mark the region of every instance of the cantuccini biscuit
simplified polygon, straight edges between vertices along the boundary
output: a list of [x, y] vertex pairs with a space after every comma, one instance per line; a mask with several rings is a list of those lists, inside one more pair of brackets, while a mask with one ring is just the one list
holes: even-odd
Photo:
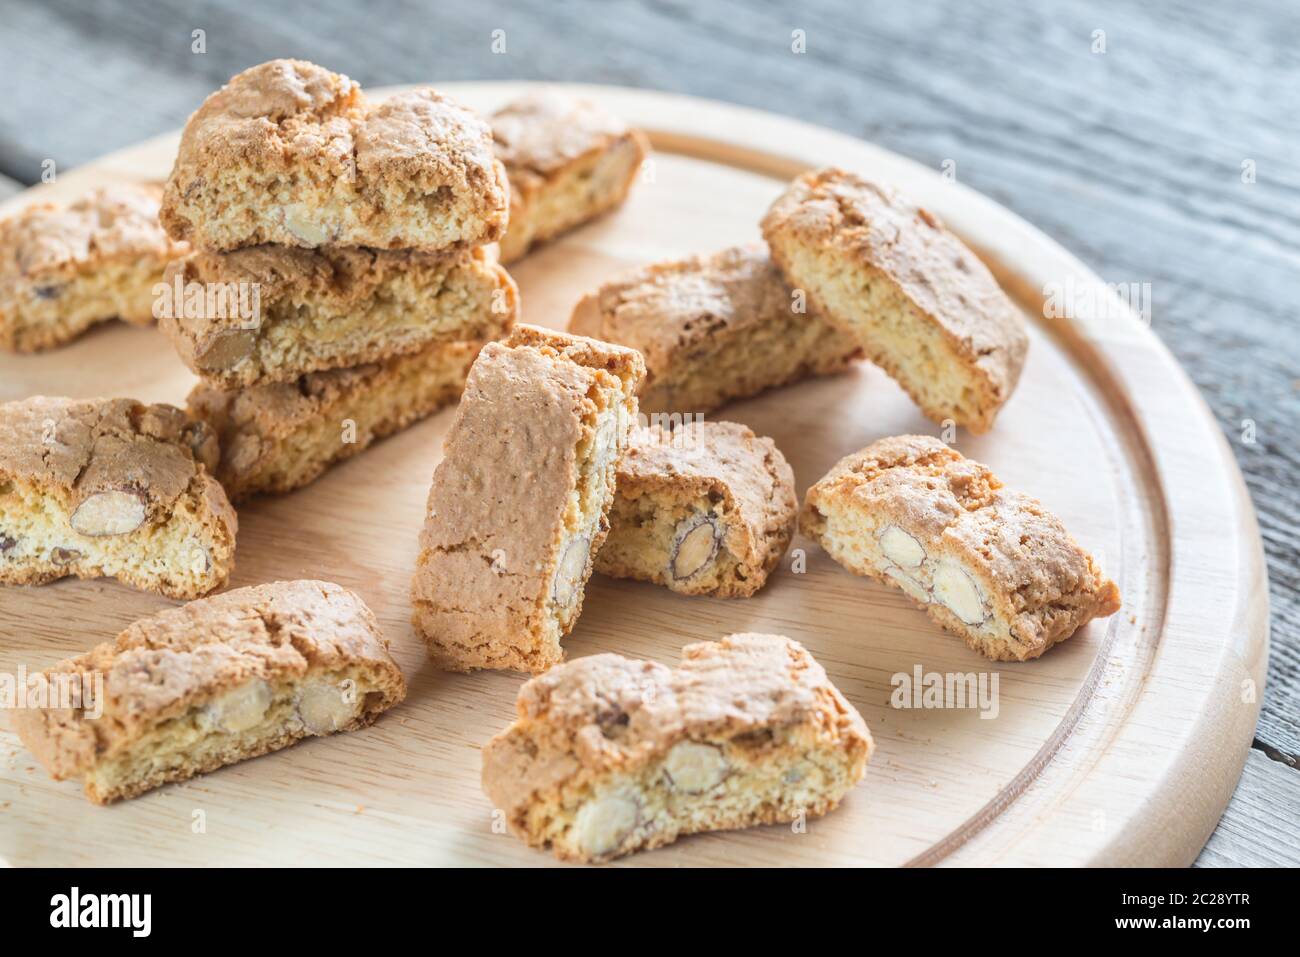
[[182, 599], [198, 597], [224, 584], [234, 565], [237, 517], [220, 485], [208, 472], [217, 459], [217, 443], [211, 428], [169, 405], [146, 405], [127, 399], [75, 400], [40, 396], [0, 405], [0, 583], [37, 585], [67, 576], [86, 578], [109, 576], [139, 588]]
[[311, 483], [331, 466], [362, 452], [376, 441], [408, 426], [457, 400], [483, 341], [436, 343], [417, 352], [349, 368], [309, 373], [292, 382], [262, 384], [245, 389], [225, 390], [200, 382], [188, 396], [190, 413], [210, 423], [221, 440], [221, 457], [215, 471], [231, 499], [238, 502], [258, 493], [284, 493]]
[[540, 672], [563, 659], [560, 638], [571, 630], [580, 612], [594, 554], [606, 537], [617, 459], [636, 414], [635, 389], [645, 370], [634, 350], [521, 324], [504, 343], [488, 344], [475, 362], [433, 479], [413, 587], [414, 621], [436, 662], [446, 669], [507, 668]]
[[491, 115], [497, 157], [505, 164], [510, 184], [510, 210], [508, 231], [502, 243], [502, 260], [508, 263], [524, 255], [531, 246], [550, 239], [624, 203], [649, 148], [645, 136], [591, 102], [552, 92], [527, 95]]
[[788, 284], [806, 292], [810, 303], [824, 316], [858, 337], [868, 356], [894, 378], [930, 418], [940, 422], [949, 419], [976, 432], [986, 432], [1016, 386], [1027, 349], [1027, 337], [1016, 308], [981, 261], [929, 211], [884, 188], [842, 170], [831, 168], [803, 174], [775, 201], [762, 222], [763, 233]]
[[898, 587], [924, 607], [933, 620], [962, 637], [971, 648], [997, 661], [1034, 659], [1092, 619], [1111, 615], [1121, 606], [1118, 588], [1066, 531], [1060, 520], [1033, 498], [1007, 489], [985, 466], [967, 459], [932, 436], [898, 436], [881, 440], [845, 458], [808, 491], [801, 519], [802, 530], [849, 570]]
[[485, 791], [511, 831], [535, 847], [551, 846], [559, 858], [597, 862], [670, 843], [684, 835], [786, 821], [830, 812], [863, 776], [874, 745], [866, 724], [801, 644], [777, 635], [735, 634], [722, 640], [685, 646], [678, 669], [603, 653], [562, 665], [525, 683], [518, 694], [516, 722], [484, 747], [482, 780]]
[[96, 323], [115, 318], [138, 324], [152, 323], [154, 292], [168, 262], [188, 253], [188, 245], [169, 239], [158, 222], [160, 186], [124, 183], [92, 190], [69, 205], [37, 203], [0, 222], [0, 349], [28, 353], [69, 342]]
[[568, 325], [571, 331], [638, 349], [646, 359], [647, 376], [638, 397], [642, 412], [707, 412], [725, 403], [808, 377], [841, 371], [863, 350], [855, 338], [809, 311], [782, 279], [761, 243], [725, 249], [719, 253], [645, 266], [605, 285], [579, 302]]
[[727, 422], [696, 422], [668, 431], [653, 427], [636, 429], [618, 464], [616, 494], [610, 514], [610, 533], [596, 556], [595, 571], [608, 575], [656, 582], [682, 594], [746, 598], [760, 589], [786, 549], [794, 529], [798, 508], [792, 470], [771, 439], [757, 436], [743, 425]]
[[307, 247], [334, 245], [434, 251], [457, 245], [470, 248], [502, 237], [509, 213], [509, 186], [503, 166], [495, 159], [490, 128], [481, 118], [431, 89], [421, 88], [370, 103], [352, 80], [301, 60], [274, 60], [243, 71], [207, 99], [187, 122], [163, 200], [161, 220], [170, 234], [205, 249], [224, 250], [265, 243]]
[[88, 798], [101, 805], [289, 746], [302, 738], [362, 728], [405, 697], [405, 682], [373, 615], [358, 596], [335, 584], [318, 581], [289, 581], [242, 588], [138, 620], [112, 640], [42, 673], [52, 694], [62, 686], [77, 688], [78, 701], [49, 701], [50, 707], [16, 709], [11, 716], [20, 739], [56, 780], [81, 779]]
[[[499, 338], [514, 322], [518, 307], [518, 292], [508, 273], [496, 262], [494, 246], [444, 254], [334, 247], [316, 250], [260, 245], [223, 254], [199, 252], [169, 267], [165, 282], [185, 295], [184, 289], [227, 289], [227, 298], [244, 295], [237, 307], [217, 310], [174, 308], [159, 321], [188, 367], [211, 384], [229, 389], [269, 382], [291, 382], [310, 372], [351, 367], [421, 350], [435, 343]], [[255, 299], [238, 290], [256, 289]], [[255, 300], [257, 310], [243, 310]]]

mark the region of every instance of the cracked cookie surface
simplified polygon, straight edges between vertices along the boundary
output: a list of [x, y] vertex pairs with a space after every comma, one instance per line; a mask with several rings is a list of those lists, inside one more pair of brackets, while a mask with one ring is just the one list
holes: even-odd
[[516, 721], [483, 748], [482, 787], [511, 830], [533, 847], [550, 846], [559, 858], [595, 862], [664, 845], [691, 833], [742, 828], [828, 813], [863, 778], [874, 744], [864, 721], [801, 644], [779, 635], [735, 634], [718, 641], [687, 645], [678, 668], [603, 653], [571, 661], [527, 682], [518, 692]]
[[790, 285], [806, 292], [811, 306], [859, 340], [869, 358], [895, 379], [927, 416], [939, 422], [949, 419], [976, 432], [987, 432], [1018, 382], [1028, 345], [1021, 315], [983, 263], [934, 214], [890, 190], [845, 171], [830, 167], [798, 176], [766, 213], [761, 226], [775, 262]]
[[103, 684], [66, 707], [22, 708], [10, 712], [19, 738], [56, 780], [79, 779], [92, 802], [107, 803], [288, 746], [305, 737], [365, 727], [405, 697], [405, 681], [371, 612], [357, 595], [331, 582], [287, 581], [242, 588], [144, 618], [84, 655], [63, 661], [44, 672], [51, 690], [62, 680], [96, 679]]
[[412, 592], [415, 625], [436, 662], [446, 669], [505, 668], [539, 672], [563, 659], [560, 639], [578, 619], [594, 553], [606, 536], [618, 453], [636, 416], [635, 388], [645, 369], [638, 354], [628, 349], [522, 324], [504, 342], [488, 344], [475, 361], [432, 482]]
[[924, 435], [885, 438], [843, 459], [807, 493], [800, 527], [847, 569], [902, 589], [940, 625], [961, 636], [972, 649], [996, 660], [1020, 661], [1036, 658], [1094, 618], [1110, 616], [1121, 607], [1118, 588], [1068, 533], [1059, 519], [1031, 497], [1008, 489], [984, 466], [966, 458], [937, 439]]
[[854, 337], [803, 308], [770, 259], [762, 243], [729, 248], [714, 254], [653, 264], [628, 273], [584, 297], [575, 308], [568, 327], [573, 332], [636, 348], [646, 358], [647, 376], [638, 397], [642, 412], [705, 413], [723, 404], [810, 377], [843, 371], [862, 349]]
[[0, 583], [41, 584], [70, 575], [82, 578], [109, 577], [174, 598], [195, 598], [224, 584], [233, 568], [237, 519], [224, 491], [209, 471], [217, 461], [218, 447], [213, 430], [170, 405], [146, 405], [127, 399], [77, 400], [41, 396], [0, 405]]
[[205, 101], [187, 122], [163, 200], [160, 220], [171, 235], [205, 249], [224, 251], [264, 243], [306, 247], [333, 245], [435, 251], [454, 246], [472, 247], [500, 239], [509, 215], [509, 186], [503, 166], [494, 157], [491, 131], [484, 120], [434, 90], [422, 87], [371, 103], [350, 79], [308, 62], [284, 59], [267, 62], [238, 74]]
[[771, 438], [759, 437], [745, 426], [729, 422], [693, 422], [670, 431], [652, 427], [635, 430], [618, 464], [616, 496], [610, 515], [610, 533], [596, 556], [595, 570], [606, 575], [652, 581], [683, 594], [747, 597], [761, 589], [788, 545], [796, 523], [798, 506], [792, 470]]

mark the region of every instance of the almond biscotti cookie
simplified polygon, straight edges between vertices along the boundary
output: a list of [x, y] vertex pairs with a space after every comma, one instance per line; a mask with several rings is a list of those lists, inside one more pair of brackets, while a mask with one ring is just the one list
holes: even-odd
[[0, 222], [0, 349], [25, 353], [50, 348], [70, 341], [95, 324], [115, 318], [141, 325], [152, 323], [154, 290], [169, 262], [188, 253], [188, 245], [169, 239], [158, 222], [160, 186], [125, 183], [92, 190], [67, 206], [40, 202]]
[[241, 390], [224, 390], [201, 382], [187, 397], [191, 414], [210, 423], [221, 441], [221, 457], [215, 472], [233, 501], [240, 502], [258, 493], [284, 493], [311, 483], [331, 466], [364, 451], [377, 440], [394, 433], [456, 401], [482, 344], [481, 340], [434, 344], [421, 351], [355, 367], [306, 374], [294, 382], [262, 384]]
[[591, 102], [546, 91], [514, 101], [491, 116], [497, 156], [505, 164], [510, 184], [510, 213], [507, 233], [501, 244], [503, 261], [509, 263], [521, 257], [534, 245], [550, 239], [623, 204], [649, 148], [645, 136]]
[[828, 813], [862, 778], [874, 744], [864, 721], [801, 644], [779, 635], [741, 634], [684, 647], [678, 669], [603, 653], [567, 663], [527, 682], [518, 694], [516, 722], [483, 748], [483, 789], [514, 833], [536, 847], [550, 846], [559, 858], [596, 862], [668, 844], [687, 834], [749, 827]]
[[594, 555], [606, 537], [616, 475], [616, 462], [636, 415], [635, 388], [644, 374], [644, 364], [634, 351], [537, 327], [519, 325], [505, 342], [486, 345], [473, 367], [433, 479], [413, 587], [414, 622], [438, 665], [449, 670], [496, 668], [540, 672], [563, 659], [560, 638], [571, 630], [579, 615]]
[[798, 507], [792, 470], [771, 439], [757, 436], [745, 426], [729, 422], [693, 422], [670, 431], [652, 427], [636, 429], [618, 463], [616, 494], [610, 514], [610, 533], [596, 556], [595, 570], [608, 576], [652, 581], [682, 594], [745, 598], [760, 590], [788, 545], [795, 526]]
[[146, 405], [127, 399], [76, 400], [63, 398], [36, 397], [0, 405], [0, 584], [40, 584], [71, 575], [80, 578], [113, 577], [132, 586], [178, 599], [195, 598], [223, 585], [233, 570], [237, 519], [224, 491], [209, 471], [217, 459], [217, 443], [211, 429], [170, 405]]
[[790, 285], [806, 291], [810, 303], [827, 318], [858, 337], [869, 358], [892, 376], [929, 417], [939, 422], [949, 419], [978, 433], [988, 431], [1018, 382], [1028, 343], [1020, 315], [983, 263], [929, 211], [917, 206], [897, 194], [842, 170], [831, 168], [803, 174], [772, 204], [761, 225], [773, 257]]
[[226, 390], [268, 382], [292, 382], [305, 373], [355, 366], [418, 351], [439, 342], [497, 339], [514, 323], [518, 307], [518, 292], [509, 274], [495, 260], [495, 246], [444, 254], [334, 247], [316, 250], [260, 245], [223, 254], [199, 252], [169, 267], [165, 282], [176, 291], [171, 301], [183, 304], [186, 286], [199, 292], [217, 287], [237, 296], [239, 288], [256, 289], [256, 315], [249, 317], [239, 309], [201, 310], [177, 307], [160, 318], [160, 328], [169, 336], [187, 366], [206, 381]]
[[971, 648], [995, 660], [1022, 661], [1037, 657], [1095, 617], [1111, 616], [1121, 606], [1118, 588], [1066, 531], [1059, 519], [1030, 497], [1007, 489], [986, 467], [963, 456], [935, 438], [915, 435], [886, 438], [844, 458], [808, 492], [801, 520], [802, 530], [849, 570], [898, 587], [920, 604], [936, 622], [962, 637]]
[[636, 348], [644, 355], [648, 373], [638, 397], [642, 412], [704, 413], [724, 404], [809, 377], [842, 371], [862, 350], [854, 337], [806, 310], [786, 285], [761, 244], [729, 248], [718, 253], [650, 265], [609, 283], [579, 301], [568, 326], [573, 332]]
[[306, 737], [364, 728], [405, 697], [405, 681], [371, 612], [357, 595], [335, 584], [318, 581], [288, 581], [242, 588], [138, 620], [112, 640], [43, 672], [48, 687], [75, 686], [78, 699], [11, 712], [18, 737], [56, 780], [79, 779], [91, 801], [103, 805], [286, 747]]
[[509, 211], [509, 186], [503, 166], [494, 158], [491, 130], [481, 118], [431, 89], [419, 88], [370, 103], [353, 81], [308, 62], [280, 59], [245, 70], [208, 98], [188, 120], [163, 200], [161, 220], [170, 234], [205, 249], [222, 251], [265, 243], [307, 247], [331, 245], [436, 251], [453, 246], [471, 247], [498, 240], [504, 233]]

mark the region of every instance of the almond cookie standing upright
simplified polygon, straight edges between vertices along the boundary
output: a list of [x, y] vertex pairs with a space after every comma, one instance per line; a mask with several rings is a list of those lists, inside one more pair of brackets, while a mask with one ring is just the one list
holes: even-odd
[[371, 103], [352, 80], [308, 62], [280, 59], [245, 70], [208, 98], [188, 120], [163, 200], [160, 219], [170, 234], [205, 249], [222, 251], [264, 243], [308, 247], [330, 245], [437, 250], [455, 246], [472, 247], [501, 239], [509, 213], [509, 186], [503, 166], [494, 157], [491, 130], [483, 119], [433, 90], [421, 87]]
[[67, 206], [48, 203], [35, 204], [0, 222], [0, 349], [25, 353], [50, 348], [70, 341], [97, 323], [116, 318], [145, 326], [153, 321], [154, 288], [161, 280], [168, 263], [188, 253], [187, 244], [170, 240], [158, 222], [160, 187], [125, 183], [94, 189]]
[[772, 205], [761, 224], [774, 260], [791, 286], [804, 291], [817, 311], [857, 337], [870, 359], [891, 375], [929, 417], [940, 423], [949, 419], [978, 433], [988, 431], [1018, 382], [1028, 345], [1021, 315], [982, 262], [928, 210], [918, 207], [896, 193], [842, 170], [829, 168], [800, 175]]
[[781, 822], [830, 812], [863, 776], [874, 745], [865, 722], [803, 646], [779, 635], [735, 634], [718, 641], [685, 646], [678, 669], [607, 653], [583, 657], [526, 682], [518, 694], [516, 722], [483, 747], [482, 787], [511, 830], [533, 847], [550, 846], [561, 859], [598, 862], [671, 843], [683, 835]]
[[208, 472], [217, 459], [217, 442], [210, 428], [169, 405], [146, 405], [127, 399], [78, 400], [38, 397], [0, 405], [0, 584], [40, 584], [70, 575], [81, 578], [112, 577], [139, 588], [182, 599], [198, 597], [224, 584], [234, 566], [236, 515], [219, 483]]
[[941, 625], [962, 637], [971, 648], [994, 660], [1023, 661], [1037, 657], [1094, 618], [1110, 616], [1121, 607], [1118, 588], [1068, 533], [1059, 519], [1033, 498], [1007, 489], [985, 466], [966, 458], [932, 436], [899, 436], [882, 439], [842, 460], [807, 493], [800, 527], [848, 570], [900, 588]]
[[502, 343], [488, 343], [475, 362], [433, 479], [412, 592], [415, 625], [437, 663], [446, 669], [506, 668], [540, 672], [563, 659], [560, 640], [577, 622], [594, 554], [605, 538], [616, 475], [616, 462], [636, 415], [635, 388], [644, 374], [643, 362], [635, 351], [522, 324]]
[[12, 711], [13, 724], [21, 740], [56, 780], [79, 779], [92, 802], [105, 804], [287, 747], [306, 737], [364, 728], [405, 697], [405, 682], [371, 611], [355, 594], [335, 584], [317, 581], [288, 581], [242, 588], [138, 620], [111, 641], [48, 669], [41, 676], [51, 689], [76, 689], [67, 702]]
[[508, 263], [520, 258], [535, 244], [544, 242], [619, 206], [626, 199], [649, 148], [645, 136], [593, 103], [550, 91], [525, 96], [491, 115], [497, 157], [505, 164], [510, 184], [509, 228], [502, 244], [502, 260]]
[[745, 426], [728, 422], [693, 422], [670, 432], [651, 427], [635, 430], [618, 465], [616, 495], [610, 515], [610, 533], [596, 557], [595, 570], [606, 575], [652, 581], [682, 594], [746, 598], [761, 589], [787, 546], [794, 530], [798, 506], [791, 468], [771, 439], [757, 436]]
[[810, 377], [843, 371], [862, 351], [855, 337], [816, 315], [788, 288], [761, 243], [729, 248], [714, 254], [649, 265], [608, 283], [579, 301], [569, 322], [570, 331], [635, 348], [644, 355], [648, 374], [637, 399], [643, 412], [703, 413], [729, 402]]

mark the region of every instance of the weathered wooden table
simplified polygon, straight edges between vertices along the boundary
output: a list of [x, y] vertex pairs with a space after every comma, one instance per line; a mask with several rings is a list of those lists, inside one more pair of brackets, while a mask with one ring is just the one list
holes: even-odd
[[534, 79], [611, 83], [686, 92], [781, 112], [852, 133], [956, 175], [1045, 230], [1111, 282], [1149, 284], [1152, 324], [1198, 383], [1233, 446], [1254, 498], [1269, 560], [1273, 629], [1270, 668], [1256, 740], [1237, 792], [1198, 864], [1300, 864], [1300, 595], [1300, 348], [1293, 302], [1300, 280], [1300, 56], [1291, 40], [1300, 32], [1300, 8], [1273, 0], [1235, 9], [1191, 3], [1064, 2], [1015, 10], [988, 0], [871, 6], [847, 0], [786, 8], [787, 4], [603, 2], [466, 3], [459, 8], [296, 0], [266, 11], [225, 0], [192, 12], [184, 2], [0, 1], [0, 53], [12, 90], [0, 106], [0, 193], [39, 179], [48, 160], [61, 170], [180, 124], [206, 93], [243, 67], [281, 55], [310, 58], [372, 85], [441, 80]]

